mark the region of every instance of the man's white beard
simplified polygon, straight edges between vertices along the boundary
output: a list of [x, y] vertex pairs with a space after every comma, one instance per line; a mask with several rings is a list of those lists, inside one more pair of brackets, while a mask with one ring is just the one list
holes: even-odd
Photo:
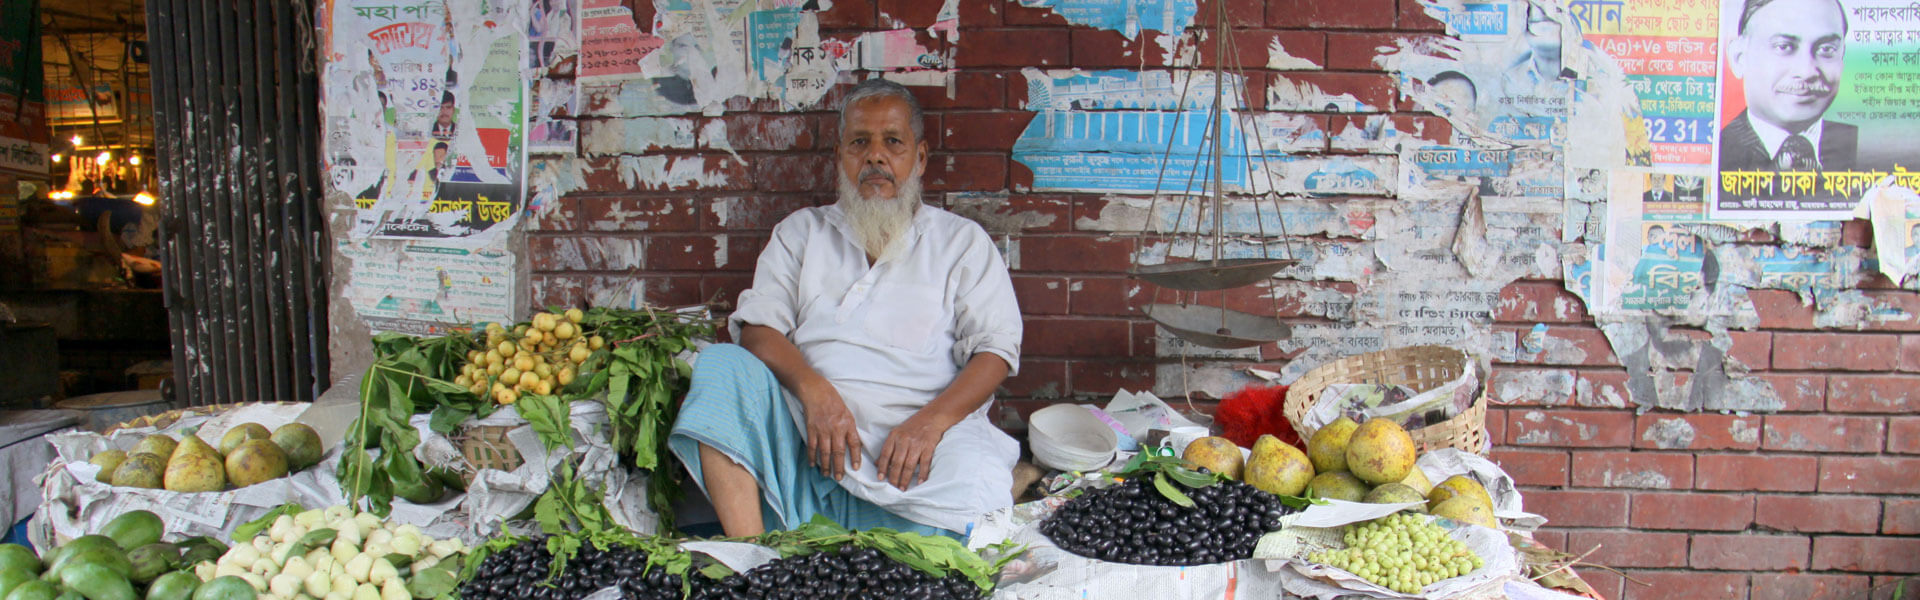
[[913, 216], [920, 203], [921, 181], [917, 168], [914, 173], [895, 184], [896, 194], [890, 198], [866, 198], [861, 195], [858, 184], [847, 177], [843, 170], [839, 175], [839, 205], [846, 215], [854, 233], [855, 240], [876, 263], [888, 259], [902, 247]]

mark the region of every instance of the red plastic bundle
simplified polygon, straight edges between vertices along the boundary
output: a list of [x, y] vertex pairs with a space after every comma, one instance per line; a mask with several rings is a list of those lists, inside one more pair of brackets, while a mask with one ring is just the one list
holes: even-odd
[[1243, 447], [1251, 447], [1261, 434], [1272, 434], [1283, 442], [1302, 448], [1304, 444], [1284, 414], [1284, 400], [1288, 386], [1264, 386], [1250, 385], [1230, 395], [1219, 404], [1216, 415], [1216, 421], [1224, 437]]

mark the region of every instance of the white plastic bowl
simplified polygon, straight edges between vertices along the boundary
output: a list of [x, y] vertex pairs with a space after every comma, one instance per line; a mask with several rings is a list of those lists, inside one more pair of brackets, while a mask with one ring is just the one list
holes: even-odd
[[1093, 471], [1110, 464], [1117, 452], [1118, 438], [1114, 431], [1082, 406], [1071, 404], [1058, 404], [1035, 411], [1029, 420], [1029, 440], [1036, 462], [1048, 467], [1065, 471]]

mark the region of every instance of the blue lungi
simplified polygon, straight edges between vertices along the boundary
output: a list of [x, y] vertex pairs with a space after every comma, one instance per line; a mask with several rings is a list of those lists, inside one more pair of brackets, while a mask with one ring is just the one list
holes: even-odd
[[760, 485], [763, 523], [770, 529], [790, 529], [822, 514], [845, 527], [858, 530], [884, 527], [902, 531], [964, 539], [962, 534], [908, 520], [854, 495], [809, 463], [805, 433], [790, 413], [781, 385], [766, 365], [740, 345], [714, 344], [702, 349], [695, 364], [690, 388], [668, 441], [671, 450], [689, 470], [692, 479], [706, 493], [698, 444], [707, 444], [744, 466]]

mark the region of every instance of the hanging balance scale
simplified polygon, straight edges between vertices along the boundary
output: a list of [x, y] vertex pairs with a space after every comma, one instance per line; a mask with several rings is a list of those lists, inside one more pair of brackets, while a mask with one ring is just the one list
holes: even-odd
[[[1226, 308], [1227, 291], [1257, 285], [1300, 261], [1292, 258], [1271, 172], [1265, 166], [1264, 144], [1257, 124], [1240, 127], [1242, 145], [1258, 153], [1259, 163], [1251, 165], [1267, 175], [1268, 188], [1264, 196], [1271, 201], [1279, 228], [1282, 256], [1276, 259], [1269, 254], [1265, 223], [1256, 201], [1252, 211], [1258, 237], [1250, 241], [1259, 247], [1259, 257], [1230, 258], [1223, 255], [1229, 240], [1244, 241], [1239, 235], [1229, 239], [1226, 230], [1222, 139], [1228, 138], [1228, 116], [1223, 104], [1223, 90], [1228, 80], [1224, 64], [1237, 55], [1224, 2], [1215, 2], [1215, 65], [1212, 70], [1213, 101], [1207, 113], [1206, 133], [1195, 147], [1185, 190], [1179, 196], [1179, 209], [1167, 227], [1166, 236], [1175, 242], [1183, 236], [1192, 239], [1196, 260], [1174, 262], [1172, 242], [1164, 263], [1141, 265], [1138, 252], [1129, 275], [1173, 293], [1174, 302], [1160, 303], [1162, 292], [1155, 292], [1155, 302], [1144, 307], [1143, 312], [1161, 327], [1188, 343], [1215, 349], [1248, 348], [1289, 338], [1291, 329], [1279, 319], [1278, 295], [1270, 293], [1274, 311], [1266, 316]], [[1174, 134], [1170, 133], [1141, 235], [1153, 232], [1168, 164], [1172, 163]], [[1189, 203], [1204, 204], [1211, 221], [1211, 232], [1200, 232], [1201, 208], [1196, 205], [1193, 231], [1182, 232]], [[1210, 185], [1196, 203], [1193, 186], [1206, 152], [1210, 152]], [[1200, 71], [1190, 70], [1175, 110], [1174, 132], [1179, 131], [1179, 119], [1186, 111], [1186, 95]], [[1236, 64], [1236, 98], [1245, 99], [1245, 72]], [[1202, 239], [1211, 239], [1211, 259], [1197, 260]], [[1218, 306], [1202, 304], [1202, 293], [1216, 294], [1220, 301]], [[1245, 145], [1247, 129], [1253, 130], [1253, 144]], [[1243, 153], [1242, 160], [1253, 158], [1254, 153]]]

